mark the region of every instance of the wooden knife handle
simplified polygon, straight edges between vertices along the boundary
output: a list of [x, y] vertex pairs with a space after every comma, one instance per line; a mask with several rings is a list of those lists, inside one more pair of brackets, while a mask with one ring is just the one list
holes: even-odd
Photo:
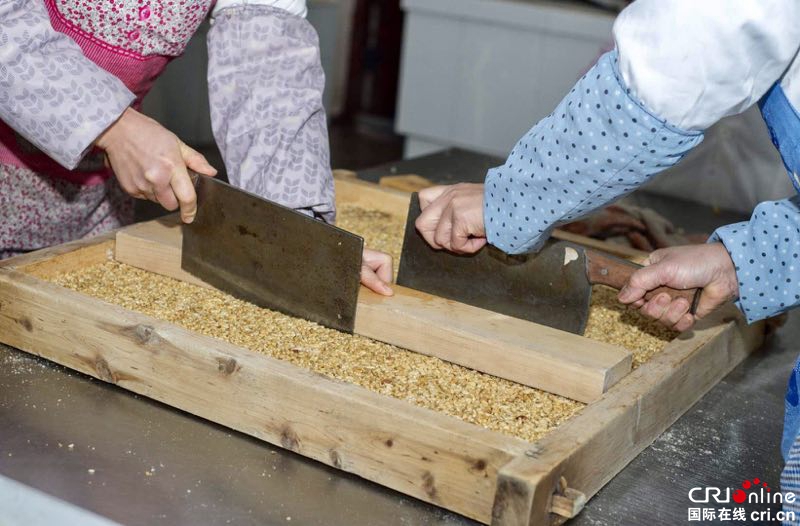
[[[643, 266], [591, 250], [585, 250], [587, 269], [587, 276], [591, 284], [599, 284], [606, 285], [619, 290], [627, 284], [632, 274]], [[695, 314], [702, 292], [702, 288], [686, 289], [677, 289], [663, 286], [645, 293], [644, 299], [648, 300], [661, 293], [666, 293], [673, 299], [684, 298], [689, 302], [691, 314]]]

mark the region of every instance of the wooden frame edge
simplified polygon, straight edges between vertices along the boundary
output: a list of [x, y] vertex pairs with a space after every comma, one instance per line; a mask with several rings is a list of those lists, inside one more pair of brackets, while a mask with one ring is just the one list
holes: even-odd
[[[558, 488], [559, 481], [564, 478], [569, 487], [590, 498], [748, 355], [762, 344], [764, 337], [764, 323], [747, 326], [742, 317], [731, 306], [700, 323], [693, 336], [675, 339], [656, 356], [632, 372], [597, 401], [536, 443], [534, 453], [518, 457], [502, 468], [498, 476], [498, 488], [511, 485], [516, 488], [513, 506], [503, 502], [509, 495], [496, 497], [493, 509], [494, 526], [508, 526], [560, 524], [565, 518], [551, 513], [552, 499]], [[598, 458], [611, 468], [600, 471], [592, 469]]]
[[[54, 285], [16, 270], [0, 269], [0, 332], [5, 343], [43, 357], [67, 367], [280, 446], [316, 460], [488, 524], [498, 470], [519, 453], [530, 448], [530, 443], [343, 382], [339, 382], [282, 361], [246, 350]], [[191, 382], [175, 382], [175, 378], [189, 375]]]
[[[115, 231], [98, 237], [53, 247], [0, 262], [0, 332], [9, 343], [95, 377], [163, 402], [164, 398], [148, 392], [129, 367], [133, 354], [141, 354], [153, 363], [165, 353], [186, 357], [181, 343], [205, 339], [199, 349], [204, 373], [217, 382], [235, 383], [231, 378], [242, 378], [244, 366], [272, 378], [283, 378], [302, 392], [307, 381], [324, 386], [326, 400], [332, 389], [337, 400], [350, 405], [377, 400], [401, 407], [400, 411], [383, 410], [391, 416], [389, 429], [400, 430], [398, 419], [413, 426], [417, 412], [430, 413], [420, 420], [442, 442], [448, 436], [447, 466], [458, 466], [483, 490], [462, 488], [450, 495], [448, 480], [461, 484], [451, 473], [429, 469], [395, 480], [385, 480], [386, 462], [359, 457], [359, 449], [351, 443], [340, 447], [312, 447], [305, 434], [319, 427], [310, 420], [297, 428], [289, 421], [275, 431], [214, 418], [212, 420], [418, 498], [495, 526], [508, 526], [561, 523], [564, 516], [550, 513], [564, 488], [563, 479], [579, 497], [565, 500], [579, 509], [581, 495], [589, 498], [763, 341], [763, 324], [746, 327], [732, 308], [703, 322], [691, 337], [676, 339], [655, 357], [625, 377], [596, 402], [536, 443], [529, 443], [354, 386], [325, 378], [300, 368], [248, 351], [94, 299], [103, 308], [101, 314], [123, 318], [122, 324], [106, 318], [87, 348], [91, 356], [74, 352], [59, 359], [57, 344], [50, 341], [44, 354], [28, 346], [32, 333], [43, 328], [43, 319], [21, 319], [15, 306], [20, 294], [33, 294], [42, 302], [71, 303], [84, 296], [40, 280], [33, 276], [63, 271], [64, 266], [79, 266], [82, 262], [103, 260], [114, 247]], [[399, 446], [395, 436], [388, 447], [385, 430], [372, 421], [374, 435], [359, 438], [377, 445], [377, 452]], [[612, 468], [599, 473], [590, 469], [589, 457], [604, 454], [613, 458]], [[665, 409], [664, 403], [672, 389], [694, 383], [696, 390], [682, 389], [683, 397]], [[327, 419], [343, 416], [332, 403], [314, 417]], [[492, 459], [478, 458], [470, 448], [451, 446], [463, 438]], [[118, 352], [103, 355], [104, 337], [121, 344]], [[375, 472], [363, 472], [361, 467], [375, 461]], [[168, 401], [171, 405], [202, 417], [206, 416]], [[408, 447], [418, 465], [419, 449]], [[335, 441], [335, 429], [321, 435]], [[370, 191], [387, 192], [369, 183]], [[251, 360], [261, 360], [261, 366], [251, 366]], [[69, 318], [81, 317], [69, 309]], [[52, 260], [61, 257], [63, 264]]]
[[94, 237], [78, 240], [16, 256], [0, 261], [0, 268], [11, 269], [24, 269], [26, 273], [42, 277], [46, 277], [85, 264], [90, 264], [105, 260], [113, 259], [114, 242], [118, 229]]

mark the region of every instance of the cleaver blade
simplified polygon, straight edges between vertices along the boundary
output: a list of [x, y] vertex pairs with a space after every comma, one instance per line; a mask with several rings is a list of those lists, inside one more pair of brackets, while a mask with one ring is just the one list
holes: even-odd
[[[578, 334], [583, 334], [588, 318], [593, 284], [601, 284], [620, 289], [639, 265], [568, 242], [550, 240], [535, 254], [509, 255], [490, 245], [485, 246], [475, 254], [461, 255], [431, 248], [417, 230], [414, 223], [421, 212], [417, 193], [411, 197], [397, 281], [400, 285], [496, 312]], [[666, 293], [673, 297], [683, 297], [689, 302], [690, 312], [694, 314], [702, 289], [689, 289], [681, 290], [661, 287], [647, 293], [648, 299], [659, 293]]]
[[211, 285], [240, 299], [345, 332], [353, 333], [359, 287], [363, 245], [363, 238], [210, 177], [193, 174], [197, 197], [197, 214], [192, 224], [183, 224], [182, 268]]

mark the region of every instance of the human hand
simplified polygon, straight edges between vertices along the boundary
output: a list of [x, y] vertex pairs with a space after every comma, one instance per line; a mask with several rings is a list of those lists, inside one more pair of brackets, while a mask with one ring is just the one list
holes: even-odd
[[422, 211], [415, 224], [417, 229], [426, 241], [435, 249], [444, 249], [457, 253], [474, 253], [481, 249], [486, 243], [483, 213], [484, 201], [484, 184], [459, 183], [455, 185], [430, 187], [419, 191], [420, 206]]
[[[692, 327], [696, 320], [704, 317], [727, 302], [738, 297], [739, 293], [735, 267], [725, 247], [720, 243], [712, 243], [697, 245], [688, 245], [657, 250], [650, 255], [643, 268], [636, 271], [620, 292], [618, 298], [620, 302], [630, 305], [649, 317], [656, 319], [665, 325], [678, 331], [684, 331]], [[689, 314], [690, 304], [686, 299], [680, 298], [673, 300], [666, 294], [659, 294], [648, 301], [644, 300], [644, 294], [661, 286], [666, 286], [677, 289], [703, 288], [695, 315]]]
[[367, 248], [364, 248], [362, 257], [361, 278], [362, 285], [379, 294], [387, 296], [395, 294], [389, 285], [392, 281], [393, 273], [393, 264], [391, 256], [385, 253]]
[[133, 197], [155, 201], [171, 212], [180, 207], [182, 221], [192, 223], [196, 213], [196, 193], [187, 168], [208, 176], [214, 176], [217, 172], [207, 161], [203, 155], [186, 145], [174, 134], [150, 118], [128, 107], [117, 121], [106, 130], [94, 143], [105, 152], [109, 162], [122, 188]]

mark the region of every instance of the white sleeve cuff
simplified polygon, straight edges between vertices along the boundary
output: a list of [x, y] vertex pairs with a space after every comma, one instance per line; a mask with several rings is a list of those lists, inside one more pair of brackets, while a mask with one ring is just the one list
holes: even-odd
[[307, 14], [307, 9], [306, 0], [217, 0], [216, 4], [212, 11], [211, 16], [213, 17], [217, 16], [218, 12], [224, 9], [231, 7], [254, 5], [268, 6], [286, 11], [293, 15], [305, 18]]

